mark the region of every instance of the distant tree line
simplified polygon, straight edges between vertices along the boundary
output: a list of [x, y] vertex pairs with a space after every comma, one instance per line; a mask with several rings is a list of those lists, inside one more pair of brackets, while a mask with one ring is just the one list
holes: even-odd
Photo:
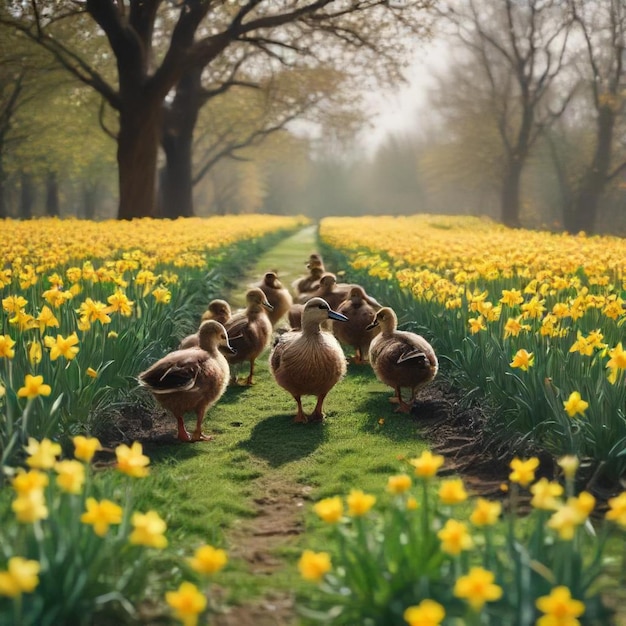
[[[93, 0], [49, 2], [34, 0], [30, 3], [8, 2], [0, 9], [0, 215], [76, 214], [86, 217], [181, 216], [262, 211], [313, 215], [434, 212], [488, 215], [511, 227], [526, 226], [578, 232], [626, 232], [626, 152], [624, 56], [626, 9], [620, 0], [442, 0], [390, 3], [385, 0], [324, 0], [215, 2], [188, 0], [174, 5], [157, 0]], [[388, 137], [371, 156], [349, 150], [370, 115], [356, 94], [373, 85], [395, 85], [410, 41], [424, 40], [427, 33], [446, 45], [445, 65], [436, 71], [427, 106], [421, 110], [412, 133]]]

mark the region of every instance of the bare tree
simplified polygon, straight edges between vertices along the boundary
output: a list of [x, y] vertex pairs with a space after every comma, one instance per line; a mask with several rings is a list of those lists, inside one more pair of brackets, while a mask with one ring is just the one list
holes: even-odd
[[570, 5], [575, 22], [583, 38], [582, 72], [595, 116], [594, 145], [590, 162], [579, 180], [573, 193], [574, 197], [564, 215], [564, 224], [567, 231], [574, 233], [581, 231], [593, 232], [601, 200], [608, 184], [626, 169], [623, 150], [619, 161], [615, 150], [617, 122], [623, 119], [626, 103], [625, 93], [626, 81], [624, 74], [624, 63], [626, 23], [626, 8], [622, 0], [608, 0], [604, 2], [586, 2], [582, 0], [570, 0]]
[[564, 67], [573, 18], [564, 8], [561, 0], [503, 0], [487, 3], [476, 0], [463, 0], [446, 6], [440, 12], [454, 27], [455, 36], [462, 42], [464, 50], [471, 53], [472, 62], [484, 77], [490, 111], [496, 124], [503, 150], [502, 177], [500, 196], [501, 218], [503, 223], [512, 227], [520, 226], [520, 186], [522, 172], [533, 145], [548, 126], [563, 113], [572, 96], [572, 89], [567, 89], [557, 98], [553, 88]]
[[[386, 31], [391, 25], [405, 23], [407, 15], [423, 5], [423, 0], [412, 0], [400, 8], [383, 0], [254, 0], [235, 3], [212, 0], [184, 0], [175, 4], [158, 0], [61, 0], [52, 4], [44, 0], [33, 0], [27, 4], [16, 0], [0, 8], [0, 23], [20, 31], [51, 52], [65, 68], [86, 84], [97, 90], [119, 116], [118, 147], [117, 153], [120, 197], [118, 217], [128, 219], [152, 214], [155, 207], [157, 157], [162, 133], [163, 105], [168, 95], [190, 68], [204, 68], [220, 59], [231, 47], [241, 44], [257, 46], [271, 56], [306, 54], [315, 40], [326, 37], [368, 49], [373, 49], [372, 39], [382, 37], [394, 41]], [[91, 18], [105, 35], [116, 62], [117, 85], [98, 69], [104, 61], [103, 56], [91, 61], [80, 46], [74, 45], [77, 30], [86, 25], [85, 16]], [[397, 39], [394, 47], [401, 48], [403, 44]]]

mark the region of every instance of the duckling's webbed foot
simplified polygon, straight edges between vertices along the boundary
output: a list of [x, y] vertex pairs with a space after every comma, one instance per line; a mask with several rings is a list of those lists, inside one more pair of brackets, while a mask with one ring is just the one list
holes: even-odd
[[203, 441], [209, 441], [213, 440], [213, 437], [209, 435], [205, 435], [204, 433], [195, 431], [194, 432], [191, 436], [191, 437], [190, 441], [194, 442]]
[[325, 394], [318, 397], [316, 405], [314, 410], [309, 417], [309, 422], [318, 422], [318, 423], [323, 421], [325, 416], [322, 408], [323, 404], [326, 394]]
[[186, 429], [183, 418], [181, 417], [176, 417], [178, 424], [177, 434], [177, 438], [181, 441], [185, 442], [189, 442], [191, 439], [191, 435]]
[[308, 419], [302, 408], [301, 397], [295, 397], [297, 404], [298, 408], [296, 416], [294, 418], [294, 423], [307, 423]]

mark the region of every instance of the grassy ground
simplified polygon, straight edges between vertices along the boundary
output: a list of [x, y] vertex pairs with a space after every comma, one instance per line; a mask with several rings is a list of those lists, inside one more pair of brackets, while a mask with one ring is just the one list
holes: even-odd
[[[172, 540], [191, 549], [202, 541], [214, 542], [227, 548], [232, 556], [229, 569], [220, 576], [228, 590], [229, 602], [243, 602], [273, 590], [294, 588], [296, 553], [323, 540], [323, 530], [308, 514], [311, 502], [330, 495], [346, 495], [352, 486], [376, 493], [382, 493], [388, 476], [401, 470], [399, 458], [418, 455], [424, 445], [417, 436], [416, 423], [404, 415], [396, 415], [388, 401], [391, 391], [376, 380], [370, 367], [350, 365], [347, 376], [331, 392], [325, 401], [326, 421], [322, 424], [296, 424], [292, 422], [296, 406], [294, 400], [271, 378], [265, 353], [257, 364], [256, 384], [251, 388], [231, 387], [205, 418], [204, 431], [215, 436], [209, 443], [161, 445], [149, 449], [154, 469], [144, 488], [149, 503], [166, 512]], [[268, 269], [276, 269], [286, 285], [305, 272], [305, 262], [310, 252], [316, 249], [315, 229], [308, 228], [288, 238], [264, 255], [241, 281], [241, 289], [225, 295], [236, 306], [241, 304], [247, 285], [261, 277]], [[273, 514], [276, 533], [266, 533], [265, 540], [276, 557], [267, 569], [251, 566], [254, 560], [246, 551], [259, 549], [265, 539], [261, 534], [257, 546], [246, 533], [257, 535], [255, 527]], [[305, 411], [312, 410], [315, 398], [306, 398]], [[278, 541], [269, 542], [270, 535], [279, 537]]]

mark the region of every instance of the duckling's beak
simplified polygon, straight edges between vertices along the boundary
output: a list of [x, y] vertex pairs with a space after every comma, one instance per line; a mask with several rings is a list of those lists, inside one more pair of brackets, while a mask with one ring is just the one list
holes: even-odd
[[237, 353], [237, 350], [230, 345], [231, 344], [227, 344], [223, 346], [224, 350], [233, 355]]
[[375, 318], [366, 328], [365, 330], [370, 330], [378, 326], [379, 324], [378, 320]]
[[271, 311], [275, 310], [274, 309], [274, 308], [267, 300], [263, 302], [262, 301], [262, 305]]
[[348, 318], [344, 315], [338, 312], [329, 309], [328, 313], [328, 317], [331, 319], [338, 321], [348, 321]]

